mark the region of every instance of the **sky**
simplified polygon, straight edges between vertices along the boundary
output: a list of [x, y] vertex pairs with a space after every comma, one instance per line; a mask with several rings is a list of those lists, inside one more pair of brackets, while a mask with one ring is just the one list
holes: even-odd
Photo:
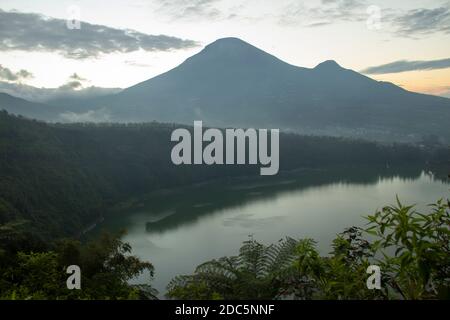
[[46, 0], [0, 0], [0, 81], [50, 88], [68, 86], [77, 89], [91, 86], [125, 88], [169, 70], [217, 39], [225, 37], [238, 37], [291, 64], [311, 68], [326, 60], [335, 60], [343, 67], [361, 72], [377, 80], [390, 81], [408, 90], [450, 97], [450, 1], [426, 0], [371, 1], [361, 0], [179, 0]]

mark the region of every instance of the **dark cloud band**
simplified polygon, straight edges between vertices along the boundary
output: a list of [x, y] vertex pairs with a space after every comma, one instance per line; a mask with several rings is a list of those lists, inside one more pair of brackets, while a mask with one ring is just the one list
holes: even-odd
[[449, 68], [450, 66], [450, 59], [440, 59], [442, 60], [420, 61], [405, 61], [407, 60], [398, 61], [378, 66], [373, 66], [361, 71], [362, 73], [369, 74], [378, 74], [397, 73], [409, 71], [424, 70], [431, 70]]
[[100, 54], [135, 52], [140, 49], [147, 51], [166, 51], [191, 48], [198, 46], [197, 42], [164, 35], [151, 35], [128, 29], [124, 30], [83, 22], [80, 29], [68, 29], [66, 20], [50, 18], [38, 14], [15, 12], [17, 11], [4, 11], [0, 9], [0, 51], [15, 50], [38, 51], [55, 51], [69, 58], [89, 58], [96, 57]]
[[213, 6], [215, 4], [220, 0], [158, 0], [155, 2], [159, 3], [158, 11], [169, 15], [174, 19], [200, 19], [198, 18], [216, 19], [223, 18], [223, 12]]
[[391, 21], [397, 34], [403, 36], [410, 36], [427, 34], [439, 32], [450, 33], [450, 4], [441, 7], [430, 9], [424, 8], [411, 10], [402, 15], [395, 17]]

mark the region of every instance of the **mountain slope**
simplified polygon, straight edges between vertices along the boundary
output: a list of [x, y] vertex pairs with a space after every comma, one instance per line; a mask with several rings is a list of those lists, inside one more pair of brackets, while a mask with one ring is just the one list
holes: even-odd
[[241, 40], [234, 38], [226, 38], [215, 41], [174, 69], [124, 90], [118, 94], [98, 99], [92, 105], [107, 109], [113, 119], [119, 121], [148, 121], [153, 120], [191, 124], [193, 120], [202, 120], [211, 126], [241, 126], [276, 127], [300, 132], [401, 140], [420, 140], [424, 135], [435, 134], [450, 141], [450, 131], [447, 127], [450, 120], [450, 99], [409, 92], [390, 83], [379, 82], [353, 71], [340, 67], [335, 61], [326, 61], [311, 69], [293, 66]]
[[[289, 65], [266, 53], [237, 39], [228, 39], [224, 41], [218, 41], [208, 46], [198, 54], [186, 60], [183, 64], [168, 72], [124, 90], [121, 94], [116, 95], [106, 102], [104, 106], [112, 106], [114, 115], [119, 119], [156, 119], [163, 121], [191, 123], [193, 119], [201, 119], [211, 124], [218, 125], [238, 125], [255, 123], [255, 113], [269, 104], [274, 105], [280, 97], [272, 81], [276, 79], [284, 79], [280, 85], [291, 86], [299, 80], [298, 76], [304, 69]], [[259, 117], [266, 121], [266, 113], [259, 113]]]
[[5, 110], [12, 114], [25, 116], [26, 117], [41, 120], [51, 121], [57, 119], [59, 111], [57, 107], [51, 106], [45, 104], [33, 102], [24, 99], [18, 98], [2, 92], [0, 92], [0, 110]]
[[[450, 144], [450, 99], [409, 92], [390, 83], [379, 82], [354, 71], [343, 68], [333, 61], [326, 61], [311, 69], [291, 65], [237, 38], [225, 38], [217, 40], [172, 70], [128, 88], [118, 93], [90, 99], [80, 100], [75, 103], [59, 101], [60, 107], [40, 108], [0, 104], [10, 112], [24, 114], [18, 111], [26, 110], [27, 117], [31, 115], [41, 119], [55, 119], [59, 121], [99, 121], [138, 122], [155, 121], [190, 124], [195, 120], [203, 120], [206, 126], [219, 126], [279, 128], [300, 133], [343, 136], [390, 141], [420, 141], [425, 137], [435, 136]], [[36, 111], [42, 109], [45, 116]]]
[[56, 88], [39, 88], [21, 83], [17, 83], [2, 81], [0, 81], [0, 92], [6, 93], [13, 96], [30, 101], [60, 106], [65, 105], [70, 106], [75, 105], [79, 100], [92, 99], [97, 97], [120, 92], [121, 88], [105, 88], [92, 86], [74, 89], [74, 88], [67, 84]]

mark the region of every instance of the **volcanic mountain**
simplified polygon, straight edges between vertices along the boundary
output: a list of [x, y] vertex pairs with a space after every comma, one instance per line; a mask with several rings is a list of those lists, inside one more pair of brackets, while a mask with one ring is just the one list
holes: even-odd
[[115, 121], [156, 121], [192, 124], [194, 120], [203, 120], [205, 126], [278, 128], [301, 133], [339, 135], [393, 141], [416, 141], [431, 135], [450, 142], [450, 99], [410, 92], [390, 83], [376, 81], [354, 71], [343, 68], [334, 61], [326, 61], [313, 68], [303, 68], [289, 64], [237, 38], [224, 38], [213, 42], [172, 70], [128, 88], [118, 93], [82, 102], [78, 112], [107, 112], [106, 118]]
[[432, 134], [450, 139], [450, 99], [409, 92], [390, 83], [376, 81], [354, 71], [343, 68], [334, 61], [326, 61], [311, 69], [291, 65], [237, 38], [226, 38], [215, 41], [174, 69], [124, 90], [118, 94], [106, 97], [96, 102], [95, 106], [107, 109], [116, 121], [159, 121], [191, 124], [195, 120], [202, 120], [209, 126], [261, 127], [276, 128], [306, 133], [356, 136], [365, 138], [408, 139], [416, 140], [424, 136]]

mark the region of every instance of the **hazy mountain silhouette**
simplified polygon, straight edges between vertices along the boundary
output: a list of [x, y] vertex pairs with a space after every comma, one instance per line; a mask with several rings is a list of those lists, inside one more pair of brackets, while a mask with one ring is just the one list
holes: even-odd
[[[55, 88], [41, 88], [28, 85], [21, 83], [17, 83], [4, 81], [0, 81], [0, 92], [6, 93], [10, 95], [30, 101], [59, 106], [63, 102], [64, 106], [76, 105], [78, 101], [116, 93], [120, 92], [123, 89], [117, 88], [106, 88], [91, 86], [86, 87], [74, 88], [69, 83]], [[79, 83], [76, 80], [75, 83]]]
[[[328, 134], [391, 140], [419, 140], [423, 135], [434, 134], [450, 141], [450, 99], [409, 92], [390, 83], [376, 81], [354, 71], [343, 68], [333, 61], [326, 61], [311, 69], [291, 65], [237, 38], [224, 38], [213, 42], [172, 70], [126, 89], [118, 93], [84, 101], [75, 107], [73, 112], [85, 112], [96, 109], [99, 117], [119, 121], [159, 121], [192, 124], [193, 120], [203, 120], [207, 126], [228, 126], [277, 128], [304, 133]], [[58, 101], [67, 108], [64, 101]]]
[[226, 38], [215, 41], [174, 69], [124, 90], [118, 94], [94, 101], [96, 106], [108, 108], [114, 119], [122, 121], [135, 121], [154, 120], [192, 124], [192, 120], [204, 120], [208, 125], [221, 126], [257, 126], [287, 129], [302, 132], [372, 137], [384, 136], [391, 140], [396, 134], [399, 138], [414, 135], [411, 139], [432, 133], [450, 139], [448, 125], [450, 118], [450, 99], [409, 92], [390, 83], [379, 82], [351, 70], [342, 68], [335, 61], [326, 61], [311, 69], [291, 65], [237, 38]]
[[11, 95], [4, 93], [0, 92], [0, 110], [5, 110], [12, 114], [25, 116], [29, 118], [37, 119], [42, 120], [56, 120], [60, 111], [60, 108], [51, 106], [41, 103], [31, 102], [27, 100], [15, 97]]

